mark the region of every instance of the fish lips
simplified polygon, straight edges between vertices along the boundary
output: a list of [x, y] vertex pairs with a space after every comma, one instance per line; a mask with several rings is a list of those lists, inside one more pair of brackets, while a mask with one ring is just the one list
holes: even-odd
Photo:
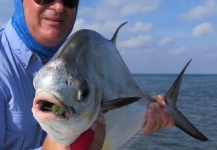
[[[73, 118], [75, 114], [75, 111], [73, 107], [69, 107], [64, 104], [54, 95], [48, 92], [38, 92], [35, 97], [33, 103], [32, 111], [35, 118], [37, 120], [40, 122], [40, 121], [57, 120], [64, 120], [62, 119], [68, 120]], [[53, 105], [55, 105], [62, 109], [65, 112], [62, 114], [61, 115], [53, 111], [51, 107]], [[48, 106], [47, 110], [45, 110], [45, 106]]]

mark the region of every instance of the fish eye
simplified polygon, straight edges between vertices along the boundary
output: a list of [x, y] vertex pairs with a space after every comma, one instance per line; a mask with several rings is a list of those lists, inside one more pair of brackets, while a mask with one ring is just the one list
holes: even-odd
[[89, 90], [88, 83], [86, 80], [83, 80], [78, 88], [78, 100], [82, 100], [89, 94]]

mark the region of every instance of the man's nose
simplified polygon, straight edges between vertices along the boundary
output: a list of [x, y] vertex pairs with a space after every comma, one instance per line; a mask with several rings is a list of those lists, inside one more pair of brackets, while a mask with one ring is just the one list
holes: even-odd
[[52, 3], [51, 7], [53, 7], [53, 9], [54, 9], [58, 12], [56, 13], [60, 13], [64, 11], [65, 7], [63, 1], [64, 0], [56, 0]]

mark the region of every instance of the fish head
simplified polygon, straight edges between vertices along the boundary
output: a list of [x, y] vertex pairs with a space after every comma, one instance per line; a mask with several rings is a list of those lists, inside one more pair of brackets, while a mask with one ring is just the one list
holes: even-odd
[[84, 57], [78, 58], [82, 52], [82, 45], [86, 45], [84, 42], [81, 46], [79, 43], [74, 37], [70, 42], [72, 45], [68, 45], [58, 52], [53, 59], [49, 61], [46, 65], [42, 67], [36, 75], [33, 82], [34, 87], [36, 91], [32, 111], [34, 116], [41, 126], [50, 136], [50, 138], [59, 143], [63, 145], [68, 145], [76, 140], [79, 135], [86, 130], [91, 127], [100, 112], [102, 97], [101, 85], [98, 81], [98, 76], [92, 73], [96, 72], [90, 71], [87, 73], [88, 68], [83, 59]]
[[[91, 126], [97, 118], [100, 113], [105, 113], [110, 110], [122, 107], [138, 100], [138, 97], [134, 97], [123, 99], [120, 93], [122, 91], [121, 87], [122, 83], [126, 84], [126, 77], [124, 73], [126, 67], [116, 48], [115, 41], [119, 27], [115, 33], [114, 37], [110, 40], [105, 39], [103, 36], [95, 31], [85, 29], [78, 31], [68, 38], [66, 42], [61, 47], [49, 62], [39, 70], [34, 79], [33, 83], [36, 91], [32, 111], [34, 116], [41, 126], [48, 134], [53, 141], [62, 145], [67, 146], [73, 142], [86, 130], [91, 127]], [[114, 99], [114, 101], [108, 101]]]

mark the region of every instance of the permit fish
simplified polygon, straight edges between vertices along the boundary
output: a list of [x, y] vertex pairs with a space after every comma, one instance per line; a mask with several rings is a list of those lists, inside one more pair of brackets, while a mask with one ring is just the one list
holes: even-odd
[[[107, 39], [97, 32], [89, 29], [83, 29], [78, 31], [69, 37], [48, 63], [39, 70], [34, 79], [33, 84], [36, 91], [32, 109], [33, 114], [35, 118], [39, 123], [43, 129], [47, 132], [51, 139], [57, 143], [65, 146], [69, 145], [73, 142], [85, 131], [93, 124], [99, 115], [104, 115], [106, 122], [106, 137], [103, 150], [114, 150], [123, 146], [132, 137], [144, 128], [145, 116], [148, 104], [153, 102], [152, 98], [147, 92], [143, 91], [130, 72], [118, 51], [116, 45], [117, 36], [120, 29], [126, 22], [119, 26], [111, 40]], [[178, 76], [165, 95], [167, 107], [166, 108], [173, 116], [176, 126], [191, 136], [199, 140], [205, 141], [209, 139], [201, 133], [176, 107], [180, 87], [184, 73], [191, 60], [190, 60]]]

